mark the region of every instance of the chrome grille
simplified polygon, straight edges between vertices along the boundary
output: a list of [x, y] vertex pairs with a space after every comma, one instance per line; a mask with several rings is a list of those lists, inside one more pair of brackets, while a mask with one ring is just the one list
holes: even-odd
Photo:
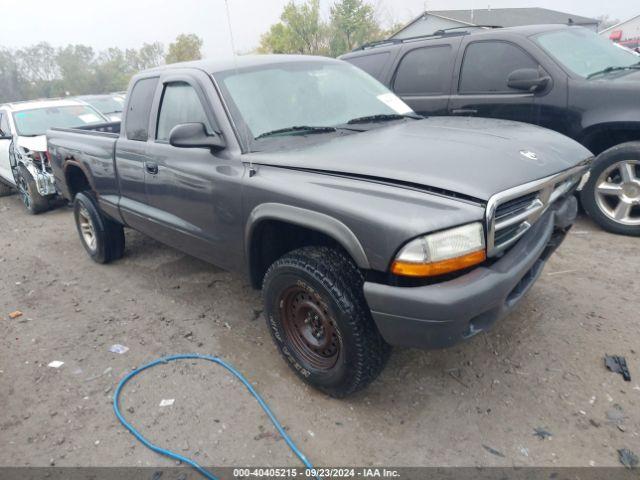
[[495, 256], [505, 251], [519, 240], [555, 201], [567, 194], [576, 188], [582, 175], [587, 170], [587, 164], [585, 164], [546, 178], [539, 180], [496, 194], [489, 200], [487, 208], [487, 248], [489, 256]]

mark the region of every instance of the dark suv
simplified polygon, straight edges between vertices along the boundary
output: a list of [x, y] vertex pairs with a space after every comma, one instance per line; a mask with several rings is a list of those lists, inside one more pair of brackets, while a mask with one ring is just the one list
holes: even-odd
[[439, 31], [428, 37], [391, 40], [365, 46], [341, 58], [361, 68], [388, 86], [418, 113], [431, 116], [440, 115], [473, 116], [515, 120], [539, 125], [562, 133], [580, 142], [598, 156], [592, 166], [590, 178], [582, 188], [581, 203], [589, 215], [607, 231], [640, 236], [640, 56], [581, 27], [560, 25], [538, 25], [512, 28], [469, 27]]

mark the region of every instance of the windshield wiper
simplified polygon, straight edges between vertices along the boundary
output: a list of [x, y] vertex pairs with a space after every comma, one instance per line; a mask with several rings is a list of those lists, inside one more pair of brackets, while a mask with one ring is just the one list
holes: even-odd
[[406, 118], [420, 119], [424, 118], [416, 114], [378, 114], [360, 117], [352, 119], [347, 122], [348, 125], [354, 124], [367, 123], [372, 123], [388, 121], [396, 120]]
[[626, 66], [610, 66], [598, 71], [591, 73], [585, 78], [589, 79], [595, 76], [605, 74], [616, 71], [632, 69], [640, 69], [640, 62]]
[[324, 126], [293, 126], [266, 132], [261, 134], [254, 138], [257, 140], [266, 137], [273, 136], [290, 133], [304, 132], [307, 133], [325, 133], [334, 132], [338, 130], [334, 127]]

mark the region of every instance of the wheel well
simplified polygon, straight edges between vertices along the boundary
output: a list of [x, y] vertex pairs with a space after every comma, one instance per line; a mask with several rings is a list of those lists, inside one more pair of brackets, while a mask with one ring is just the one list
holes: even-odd
[[260, 288], [265, 274], [271, 264], [286, 253], [305, 246], [328, 246], [343, 251], [348, 258], [352, 258], [341, 245], [333, 238], [319, 231], [278, 220], [264, 220], [255, 227], [250, 240], [249, 257], [249, 263], [251, 284], [255, 288]]
[[627, 142], [640, 140], [640, 131], [637, 129], [601, 129], [586, 136], [583, 142], [586, 147], [596, 155], [600, 154], [611, 147]]
[[90, 190], [91, 186], [85, 174], [80, 167], [73, 165], [67, 166], [66, 172], [67, 186], [71, 199], [73, 199], [77, 193], [82, 192], [80, 191]]

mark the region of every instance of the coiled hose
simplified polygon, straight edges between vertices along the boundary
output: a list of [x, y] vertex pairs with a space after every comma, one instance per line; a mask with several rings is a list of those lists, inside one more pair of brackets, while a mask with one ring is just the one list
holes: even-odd
[[196, 354], [180, 354], [160, 358], [134, 370], [127, 374], [119, 383], [114, 393], [113, 404], [115, 415], [123, 426], [146, 447], [160, 454], [189, 465], [209, 480], [218, 480], [217, 477], [193, 460], [170, 450], [157, 446], [148, 440], [125, 419], [120, 410], [119, 401], [122, 390], [128, 381], [143, 371], [155, 366], [168, 363], [172, 361], [193, 359], [200, 360], [206, 360], [220, 365], [240, 380], [256, 400], [287, 444], [293, 452], [307, 468], [313, 470], [313, 466], [289, 436], [266, 403], [249, 382], [240, 372], [220, 358], [208, 355]]

